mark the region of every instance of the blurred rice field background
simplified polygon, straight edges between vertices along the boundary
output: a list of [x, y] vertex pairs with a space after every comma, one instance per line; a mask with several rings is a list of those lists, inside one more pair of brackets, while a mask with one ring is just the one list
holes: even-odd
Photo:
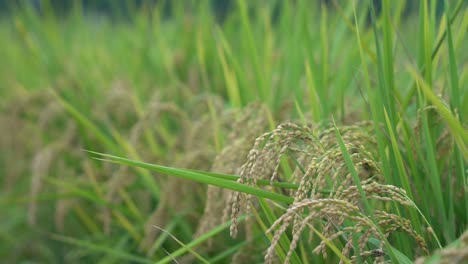
[[0, 263], [413, 263], [465, 263], [468, 259], [468, 195], [467, 190], [468, 126], [468, 10], [465, 1], [405, 0], [359, 1], [251, 1], [243, 0], [221, 1], [1, 1], [0, 20]]

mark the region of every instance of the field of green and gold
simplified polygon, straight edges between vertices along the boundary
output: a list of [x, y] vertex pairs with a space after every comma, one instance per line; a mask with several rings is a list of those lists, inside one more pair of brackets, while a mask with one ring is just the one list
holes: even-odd
[[109, 12], [91, 11], [83, 1], [72, 1], [64, 12], [47, 0], [15, 3], [0, 15], [0, 263], [427, 263], [468, 263], [468, 6], [463, 0], [375, 1], [262, 1], [232, 0], [223, 13], [214, 7], [213, 1], [126, 1], [125, 6], [115, 5]]

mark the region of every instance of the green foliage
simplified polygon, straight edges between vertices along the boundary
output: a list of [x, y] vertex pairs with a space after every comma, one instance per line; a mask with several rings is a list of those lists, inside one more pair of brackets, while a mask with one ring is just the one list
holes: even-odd
[[[305, 194], [317, 193], [325, 198], [334, 194], [339, 186], [331, 180], [335, 171], [347, 171], [361, 198], [356, 200], [375, 226], [379, 226], [373, 215], [375, 211], [392, 213], [392, 219], [409, 227], [384, 238], [383, 224], [363, 246], [359, 241], [366, 231], [353, 229], [349, 239], [344, 235], [352, 218], [335, 227], [344, 233], [336, 241], [327, 237], [327, 231], [307, 224], [311, 234], [295, 235], [296, 225], [279, 233], [277, 246], [272, 249], [281, 261], [288, 259], [295, 263], [335, 262], [361, 260], [381, 246], [386, 252], [385, 259], [407, 263], [426, 253], [419, 238], [424, 239], [430, 252], [460, 241], [459, 237], [468, 227], [468, 194], [467, 190], [468, 132], [467, 52], [468, 12], [464, 1], [445, 1], [443, 7], [434, 0], [421, 0], [414, 14], [404, 10], [410, 1], [383, 1], [380, 13], [370, 1], [331, 1], [327, 4], [310, 1], [233, 1], [232, 10], [221, 20], [211, 8], [209, 0], [197, 1], [157, 1], [157, 5], [130, 6], [121, 20], [84, 12], [77, 0], [67, 16], [60, 16], [47, 4], [40, 13], [27, 3], [13, 7], [11, 15], [0, 17], [0, 126], [4, 131], [0, 141], [0, 220], [0, 255], [5, 262], [81, 263], [86, 262], [120, 263], [124, 261], [168, 263], [175, 260], [216, 263], [263, 261], [265, 251], [275, 240], [275, 234], [267, 232], [297, 201], [295, 196], [301, 189], [300, 175], [306, 175], [308, 163], [298, 153], [307, 153], [319, 162], [329, 154], [317, 155], [316, 149], [327, 151], [321, 136], [330, 136], [343, 161], [323, 178], [323, 185]], [[367, 149], [370, 157], [379, 169], [380, 183], [405, 189], [410, 209], [399, 203], [379, 205], [364, 193], [361, 169], [356, 163], [351, 143]], [[237, 219], [225, 219], [236, 200], [228, 200], [233, 191], [248, 195], [249, 208]], [[247, 160], [262, 155], [266, 164], [275, 163], [268, 178], [251, 179], [242, 174], [244, 165], [251, 165], [257, 177], [270, 167]], [[240, 228], [241, 238], [231, 238], [226, 230], [232, 221], [246, 224]], [[286, 120], [293, 120], [304, 126], [297, 130], [272, 129]], [[292, 147], [281, 150], [289, 135], [297, 136]], [[210, 210], [210, 196], [217, 197], [217, 209]], [[327, 246], [317, 254], [311, 253], [321, 241]], [[352, 244], [353, 254], [341, 253], [348, 242]], [[317, 220], [320, 227], [327, 226], [326, 217]], [[372, 120], [369, 127], [359, 125], [362, 120]], [[282, 154], [269, 156], [268, 151], [278, 151]], [[276, 131], [287, 138], [275, 138]], [[361, 133], [370, 134], [362, 141]], [[307, 217], [307, 210], [298, 216]]]

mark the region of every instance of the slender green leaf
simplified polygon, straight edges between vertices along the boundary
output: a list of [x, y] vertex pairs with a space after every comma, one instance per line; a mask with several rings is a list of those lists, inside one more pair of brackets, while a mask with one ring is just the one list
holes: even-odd
[[108, 159], [107, 161], [143, 168], [155, 171], [160, 173], [178, 177], [202, 183], [224, 188], [257, 196], [273, 200], [279, 202], [292, 203], [293, 198], [284, 195], [271, 192], [247, 185], [231, 181], [213, 177], [190, 171], [157, 165], [136, 161], [127, 159], [112, 155], [89, 151], [91, 153], [101, 157]]

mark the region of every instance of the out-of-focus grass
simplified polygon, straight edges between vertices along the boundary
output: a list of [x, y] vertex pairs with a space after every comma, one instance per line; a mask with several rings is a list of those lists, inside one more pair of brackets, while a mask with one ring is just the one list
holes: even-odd
[[[186, 253], [195, 259], [227, 262], [234, 253], [231, 249], [245, 250], [247, 244], [241, 239], [231, 239], [225, 231], [228, 225], [223, 223], [198, 238], [194, 234], [203, 215], [206, 186], [169, 178], [161, 171], [156, 175], [142, 168], [117, 166], [89, 159], [86, 149], [169, 166], [209, 172], [219, 153], [237, 143], [229, 135], [237, 131], [243, 136], [254, 130], [255, 137], [286, 119], [322, 125], [334, 119], [337, 124], [351, 124], [363, 120], [372, 120], [377, 154], [386, 183], [404, 188], [418, 210], [405, 211], [398, 205], [388, 206], [411, 222], [414, 229], [424, 235], [431, 251], [455, 241], [468, 226], [466, 115], [468, 111], [467, 74], [467, 44], [468, 12], [463, 1], [446, 1], [442, 12], [437, 12], [437, 1], [419, 1], [419, 9], [408, 15], [403, 14], [408, 1], [382, 1], [382, 11], [377, 14], [374, 6], [364, 1], [332, 2], [328, 5], [304, 1], [255, 1], [237, 0], [224, 20], [217, 18], [208, 1], [173, 1], [169, 9], [162, 0], [151, 10], [145, 5], [130, 11], [130, 17], [120, 20], [83, 12], [78, 0], [69, 15], [60, 17], [47, 7], [38, 12], [29, 5], [18, 5], [10, 15], [0, 19], [0, 126], [4, 131], [0, 141], [0, 172], [2, 176], [0, 242], [0, 255], [6, 261], [80, 262], [169, 261]], [[207, 174], [196, 181], [245, 192], [261, 198], [259, 207], [252, 213], [258, 225], [254, 236], [259, 247], [256, 260], [261, 260], [271, 238], [262, 234], [282, 213], [292, 197], [234, 183], [230, 174], [214, 180]], [[396, 250], [389, 251], [392, 260], [419, 256], [415, 242], [397, 233], [385, 242]], [[304, 238], [292, 258], [296, 262], [323, 261], [322, 256], [311, 255], [312, 247]], [[264, 117], [255, 128], [242, 119], [249, 103], [262, 102], [266, 110], [253, 110]], [[221, 235], [226, 245], [211, 248], [195, 247]], [[285, 258], [291, 238], [283, 235], [277, 252], [281, 259]], [[152, 225], [159, 225], [186, 245], [181, 245], [164, 232], [157, 231]], [[288, 162], [281, 162], [281, 173], [288, 176], [292, 170]], [[282, 205], [271, 208], [263, 198], [272, 199]], [[338, 254], [327, 259], [332, 262], [346, 259]], [[196, 176], [198, 172], [183, 171], [181, 175]], [[339, 245], [329, 244], [332, 253]], [[248, 148], [254, 141], [245, 139]], [[350, 156], [343, 147], [344, 158]], [[296, 187], [293, 183], [277, 183]]]

